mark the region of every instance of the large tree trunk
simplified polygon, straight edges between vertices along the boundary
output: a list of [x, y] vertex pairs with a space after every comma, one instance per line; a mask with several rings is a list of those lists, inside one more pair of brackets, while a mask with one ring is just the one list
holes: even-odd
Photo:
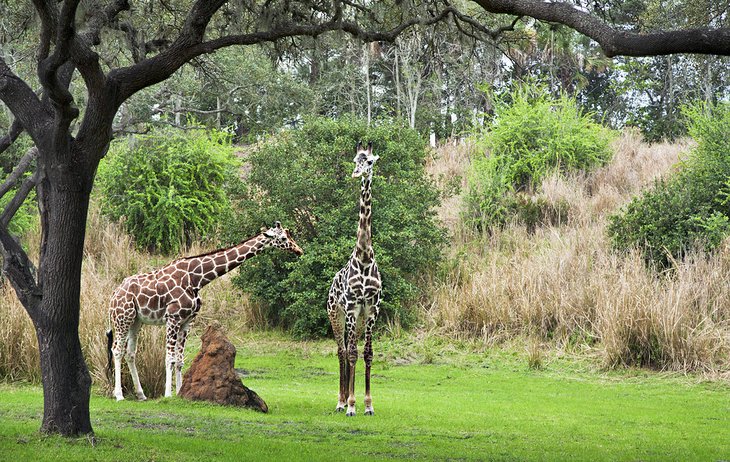
[[43, 294], [39, 319], [36, 323], [44, 394], [44, 415], [41, 431], [70, 436], [92, 432], [89, 409], [91, 378], [83, 357], [78, 332], [80, 308], [80, 282], [86, 219], [89, 201], [89, 188], [79, 184], [50, 184], [46, 181], [39, 193], [46, 227], [44, 231], [45, 244], [41, 250], [43, 258], [39, 271]]

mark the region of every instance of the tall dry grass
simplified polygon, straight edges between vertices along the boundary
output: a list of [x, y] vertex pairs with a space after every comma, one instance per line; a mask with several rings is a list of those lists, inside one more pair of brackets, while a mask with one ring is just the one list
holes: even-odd
[[[646, 268], [639, 253], [624, 254], [611, 251], [605, 230], [608, 216], [656, 178], [669, 172], [688, 148], [688, 143], [646, 145], [635, 132], [626, 132], [614, 144], [615, 157], [610, 164], [592, 173], [567, 177], [554, 176], [546, 179], [536, 194], [547, 203], [568, 211], [566, 220], [558, 225], [545, 224], [529, 232], [523, 225], [513, 224], [489, 234], [478, 235], [464, 228], [458, 219], [459, 197], [452, 199], [441, 212], [453, 235], [450, 269], [445, 276], [434, 281], [425, 316], [430, 327], [455, 337], [479, 339], [492, 344], [516, 336], [542, 339], [562, 348], [585, 350], [598, 354], [605, 366], [636, 365], [683, 371], [726, 371], [730, 366], [730, 286], [730, 245], [713, 255], [697, 254], [678, 264], [672, 274], [658, 274]], [[467, 168], [470, 146], [446, 147], [447, 155], [435, 157], [429, 169], [442, 179], [450, 172], [460, 176]]]
[[[167, 264], [175, 256], [156, 256], [135, 250], [131, 239], [120, 228], [101, 217], [98, 208], [92, 207], [89, 216], [82, 274], [80, 326], [79, 330], [82, 346], [94, 383], [108, 393], [111, 389], [106, 373], [107, 355], [108, 303], [113, 290], [127, 276]], [[40, 381], [40, 370], [37, 342], [32, 324], [8, 283], [0, 289], [0, 379]], [[213, 282], [201, 292], [203, 306], [191, 333], [193, 338], [202, 331], [202, 327], [216, 318], [237, 332], [261, 326], [261, 313], [231, 283], [229, 274]], [[143, 326], [138, 343], [137, 361], [141, 382], [148, 396], [153, 397], [161, 395], [164, 390], [164, 362], [165, 348], [164, 329], [159, 326]], [[126, 390], [134, 390], [125, 364], [122, 383]], [[29, 249], [37, 249], [39, 236], [31, 233], [26, 244]], [[202, 247], [192, 247], [185, 252], [191, 254], [203, 253]]]

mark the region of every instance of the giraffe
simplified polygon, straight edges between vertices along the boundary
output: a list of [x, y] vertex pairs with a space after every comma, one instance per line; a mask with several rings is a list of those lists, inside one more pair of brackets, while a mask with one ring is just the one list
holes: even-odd
[[166, 325], [166, 370], [165, 397], [172, 396], [172, 372], [175, 368], [176, 390], [178, 394], [182, 384], [182, 371], [185, 342], [192, 322], [201, 307], [200, 289], [216, 278], [230, 271], [268, 247], [276, 247], [302, 256], [303, 252], [278, 220], [272, 227], [236, 245], [200, 255], [178, 259], [159, 269], [125, 278], [112, 295], [109, 311], [110, 323], [116, 335], [115, 340], [111, 327], [107, 332], [108, 341], [109, 373], [113, 355], [115, 385], [113, 394], [118, 401], [124, 399], [121, 386], [121, 358], [125, 354], [138, 400], [146, 400], [139, 379], [135, 361], [137, 337], [142, 324]]
[[354, 394], [355, 368], [357, 360], [357, 333], [358, 317], [363, 319], [365, 334], [365, 344], [363, 354], [365, 365], [365, 415], [374, 415], [370, 390], [370, 372], [373, 355], [372, 344], [372, 330], [378, 314], [381, 294], [381, 279], [375, 260], [371, 232], [371, 186], [374, 164], [380, 157], [372, 154], [372, 142], [365, 149], [358, 143], [354, 160], [355, 166], [352, 177], [361, 177], [361, 187], [357, 243], [346, 265], [335, 275], [329, 292], [327, 310], [337, 344], [340, 369], [340, 381], [338, 403], [335, 411], [343, 411], [347, 402], [347, 416], [355, 416], [355, 398]]

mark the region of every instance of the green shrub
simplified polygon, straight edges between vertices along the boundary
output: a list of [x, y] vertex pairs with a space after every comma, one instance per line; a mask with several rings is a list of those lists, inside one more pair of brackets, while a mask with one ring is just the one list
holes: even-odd
[[114, 220], [123, 220], [126, 229], [139, 247], [160, 252], [174, 252], [197, 236], [209, 236], [226, 214], [230, 213], [230, 203], [225, 189], [237, 181], [237, 161], [233, 154], [229, 136], [222, 132], [198, 130], [178, 131], [164, 128], [149, 135], [133, 137], [113, 144], [106, 158], [99, 167], [97, 186], [101, 192], [103, 213]]
[[710, 250], [716, 247], [730, 231], [730, 148], [730, 105], [726, 104], [713, 107], [703, 104], [698, 104], [683, 110], [689, 125], [689, 131], [698, 144], [689, 157], [672, 177], [656, 182], [654, 186], [635, 198], [618, 213], [610, 217], [608, 232], [614, 247], [618, 249], [637, 247], [641, 248], [647, 261], [662, 267], [670, 266], [672, 259], [680, 259], [688, 250], [699, 247]]
[[284, 252], [268, 252], [243, 265], [235, 282], [268, 306], [271, 321], [291, 329], [295, 335], [307, 337], [325, 335], [329, 327], [326, 311], [327, 295], [333, 276], [347, 261], [355, 245], [358, 220], [360, 180], [351, 178], [357, 141], [373, 141], [375, 154], [380, 156], [374, 171], [372, 226], [374, 247], [383, 282], [381, 317], [407, 324], [414, 319], [413, 303], [419, 296], [419, 287], [424, 275], [440, 264], [445, 237], [444, 230], [437, 224], [434, 208], [439, 202], [439, 193], [424, 171], [426, 145], [415, 131], [393, 123], [384, 123], [368, 129], [363, 121], [349, 119], [334, 121], [320, 118], [306, 121], [302, 129], [283, 132], [264, 143], [247, 158], [250, 170], [242, 195], [243, 199], [237, 208], [241, 213], [232, 223], [231, 242], [241, 238], [240, 229], [252, 229], [278, 219], [286, 225], [305, 252], [303, 256], [296, 258]]
[[525, 201], [517, 197], [517, 193], [529, 193], [539, 186], [546, 176], [556, 171], [564, 173], [569, 171], [586, 170], [605, 164], [611, 159], [610, 141], [613, 135], [611, 131], [593, 122], [589, 115], [581, 113], [574, 100], [564, 95], [559, 98], [552, 98], [546, 90], [539, 86], [524, 84], [497, 101], [494, 118], [488, 132], [478, 138], [479, 155], [474, 158], [468, 177], [468, 190], [466, 198], [466, 219], [472, 225], [479, 228], [487, 228], [504, 224], [513, 217], [521, 215], [519, 205]]

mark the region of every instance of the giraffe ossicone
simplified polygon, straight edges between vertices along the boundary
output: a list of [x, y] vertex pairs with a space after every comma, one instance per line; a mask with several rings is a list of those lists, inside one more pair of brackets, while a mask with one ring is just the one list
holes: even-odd
[[357, 327], [359, 320], [364, 324], [365, 342], [363, 357], [365, 364], [365, 415], [374, 415], [370, 387], [370, 374], [373, 355], [372, 342], [372, 330], [378, 315], [381, 292], [381, 278], [375, 259], [372, 243], [371, 226], [371, 207], [372, 203], [371, 188], [373, 173], [373, 167], [379, 156], [372, 154], [372, 142], [363, 148], [362, 143], [358, 143], [354, 160], [355, 166], [352, 174], [353, 178], [361, 177], [361, 186], [359, 216], [356, 245], [346, 265], [336, 273], [329, 291], [327, 307], [328, 315], [338, 347], [338, 356], [340, 368], [340, 381], [338, 401], [336, 411], [343, 411], [347, 405], [347, 416], [354, 416], [356, 412], [354, 391], [355, 369], [357, 358]]
[[165, 397], [172, 396], [172, 373], [175, 369], [176, 392], [182, 387], [182, 373], [185, 343], [189, 329], [202, 304], [199, 292], [206, 284], [241, 265], [245, 261], [269, 247], [274, 247], [300, 255], [304, 253], [284, 227], [277, 220], [272, 227], [263, 231], [259, 234], [236, 245], [202, 254], [178, 259], [159, 269], [125, 278], [112, 294], [109, 310], [109, 317], [112, 329], [107, 332], [108, 344], [109, 373], [114, 361], [114, 397], [118, 400], [124, 400], [121, 383], [121, 359], [125, 356], [134, 385], [137, 398], [144, 401], [146, 397], [140, 383], [135, 361], [137, 337], [142, 324], [166, 325], [166, 368]]

